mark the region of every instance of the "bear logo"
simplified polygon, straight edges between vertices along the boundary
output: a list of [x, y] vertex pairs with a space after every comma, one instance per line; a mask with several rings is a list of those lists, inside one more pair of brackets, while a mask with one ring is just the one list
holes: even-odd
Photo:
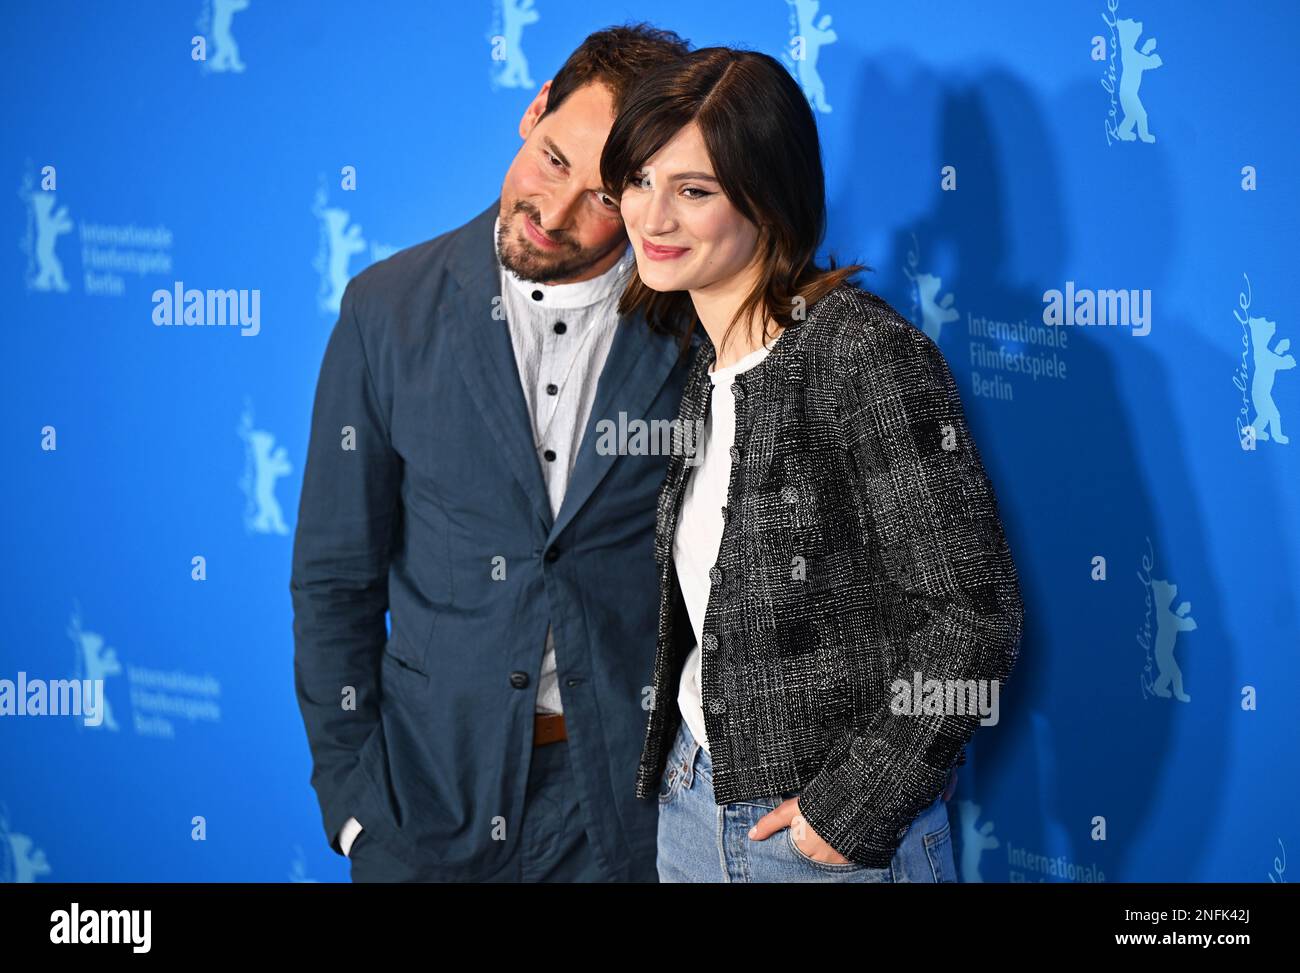
[[1154, 694], [1166, 698], [1173, 696], [1184, 702], [1189, 702], [1191, 697], [1184, 691], [1181, 671], [1174, 657], [1175, 643], [1179, 632], [1191, 631], [1197, 628], [1196, 622], [1190, 615], [1190, 602], [1183, 601], [1174, 612], [1170, 607], [1178, 590], [1176, 584], [1152, 578], [1151, 585], [1156, 609], [1157, 631], [1154, 656], [1160, 673], [1150, 688]]
[[[1131, 141], [1140, 137], [1143, 142], [1154, 143], [1155, 137], [1149, 133], [1147, 113], [1138, 95], [1138, 91], [1144, 71], [1162, 66], [1162, 60], [1158, 54], [1152, 54], [1157, 44], [1154, 38], [1148, 39], [1139, 52], [1136, 45], [1143, 30], [1143, 23], [1130, 19], [1119, 19], [1116, 23], [1120, 40], [1121, 74], [1119, 85], [1119, 100], [1124, 116], [1117, 133], [1120, 140]], [[1133, 134], [1135, 125], [1139, 134]]]
[[1288, 444], [1290, 439], [1282, 433], [1280, 413], [1271, 394], [1277, 371], [1294, 368], [1296, 364], [1295, 358], [1289, 354], [1289, 339], [1280, 340], [1275, 349], [1269, 349], [1269, 343], [1276, 332], [1276, 323], [1262, 317], [1250, 317], [1248, 321], [1254, 366], [1251, 385], [1252, 403], [1257, 413], [1252, 425], [1255, 441], [1273, 441], [1280, 444]]

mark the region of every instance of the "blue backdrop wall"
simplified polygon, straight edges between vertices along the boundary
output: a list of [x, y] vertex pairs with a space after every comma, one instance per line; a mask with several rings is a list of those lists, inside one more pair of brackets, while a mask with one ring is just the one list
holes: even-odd
[[[829, 177], [828, 250], [876, 268], [862, 279], [936, 339], [953, 368], [1002, 508], [1028, 606], [1022, 662], [1001, 696], [1000, 722], [978, 732], [951, 808], [963, 881], [1285, 880], [1287, 852], [1300, 846], [1295, 705], [1298, 677], [1296, 485], [1300, 390], [1284, 297], [1294, 284], [1297, 8], [1289, 2], [851, 0], [589, 3], [531, 0], [351, 3], [250, 0], [6, 4], [0, 170], [6, 182], [0, 259], [10, 376], [3, 388], [4, 635], [0, 730], [0, 878], [11, 880], [347, 880], [347, 864], [325, 846], [293, 684], [289, 562], [315, 379], [345, 281], [373, 261], [461, 224], [496, 197], [527, 101], [590, 30], [645, 18], [703, 45], [730, 43], [784, 56], [817, 110]], [[239, 327], [159, 327], [155, 290], [238, 289], [247, 321]], [[102, 678], [107, 705], [100, 721], [18, 713], [23, 681]], [[1088, 324], [1093, 300], [1119, 320]]]

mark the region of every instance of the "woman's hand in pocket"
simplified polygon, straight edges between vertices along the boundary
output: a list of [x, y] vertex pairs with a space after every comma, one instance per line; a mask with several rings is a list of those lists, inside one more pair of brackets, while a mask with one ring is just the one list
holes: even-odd
[[749, 832], [749, 837], [754, 840], [764, 840], [787, 826], [792, 829], [791, 839], [799, 851], [811, 859], [832, 864], [847, 864], [849, 860], [838, 852], [818, 835], [799, 811], [797, 796], [785, 800], [761, 818]]

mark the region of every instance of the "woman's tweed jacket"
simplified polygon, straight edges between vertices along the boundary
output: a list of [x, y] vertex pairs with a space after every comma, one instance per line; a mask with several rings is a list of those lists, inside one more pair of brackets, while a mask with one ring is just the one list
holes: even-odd
[[[809, 308], [806, 320], [792, 325], [759, 364], [735, 378], [736, 434], [720, 547], [703, 625], [701, 690], [717, 804], [800, 789], [799, 809], [817, 834], [849, 860], [868, 866], [887, 867], [912, 820], [938, 796], [981, 716], [970, 710], [918, 715], [891, 712], [893, 680], [1006, 680], [1018, 656], [1024, 611], [1018, 581], [992, 489], [971, 436], [953, 378], [937, 346], [878, 296], [844, 284]], [[694, 641], [670, 552], [695, 442], [681, 427], [699, 430], [708, 413], [714, 348], [707, 338], [700, 344], [684, 392], [667, 474], [658, 499], [655, 555], [660, 571], [660, 614], [648, 727], [636, 785], [637, 797], [656, 795], [681, 718], [676, 689], [685, 658]]]

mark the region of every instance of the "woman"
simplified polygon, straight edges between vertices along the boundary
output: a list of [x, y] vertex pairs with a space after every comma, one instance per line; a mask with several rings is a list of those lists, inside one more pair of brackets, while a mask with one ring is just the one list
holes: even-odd
[[[944, 788], [982, 714], [971, 699], [1009, 675], [1018, 654], [1022, 622], [1021, 593], [993, 497], [950, 373], [936, 346], [882, 300], [847, 281], [860, 267], [822, 269], [813, 260], [825, 222], [824, 185], [815, 121], [800, 89], [782, 65], [763, 54], [711, 47], [643, 79], [616, 120], [602, 156], [602, 181], [619, 203], [638, 266], [619, 311], [644, 313], [651, 327], [678, 333], [686, 350], [698, 323], [705, 331], [684, 391], [674, 452], [659, 496], [656, 553], [660, 568], [660, 624], [648, 728], [636, 794], [659, 797], [658, 870], [662, 881], [956, 881]], [[705, 430], [695, 448], [685, 430]]]

